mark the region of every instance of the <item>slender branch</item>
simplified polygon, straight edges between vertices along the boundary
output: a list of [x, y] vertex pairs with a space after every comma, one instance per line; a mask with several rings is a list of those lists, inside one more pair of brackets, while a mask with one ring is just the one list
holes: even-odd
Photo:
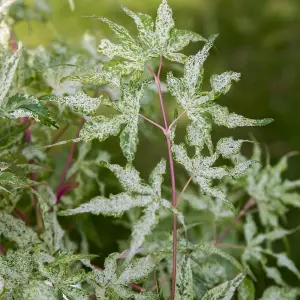
[[242, 250], [246, 248], [246, 246], [233, 244], [229, 243], [218, 243], [217, 246], [220, 247], [229, 248], [236, 249], [240, 249]]
[[169, 129], [170, 131], [171, 129], [183, 115], [186, 114], [186, 111], [184, 111], [170, 124]]
[[256, 204], [256, 203], [255, 199], [251, 198], [250, 198], [239, 213], [232, 221], [224, 230], [220, 235], [215, 241], [215, 244], [216, 246], [220, 244], [220, 243], [226, 236], [232, 227], [245, 215], [250, 208]]
[[133, 283], [132, 283], [130, 284], [129, 284], [132, 288], [136, 290], [141, 292], [145, 292], [147, 290], [145, 288]]
[[185, 185], [177, 200], [176, 207], [177, 208], [179, 204], [179, 202], [181, 199], [183, 195], [191, 181], [193, 177], [194, 176], [191, 176]]
[[[160, 59], [159, 69], [157, 75], [154, 72], [149, 66], [146, 66], [153, 76], [156, 84], [160, 103], [162, 115], [164, 121], [166, 141], [168, 150], [169, 164], [171, 181], [172, 189], [172, 204], [175, 209], [177, 202], [176, 190], [175, 177], [175, 172], [173, 158], [171, 148], [171, 142], [169, 138], [169, 134], [167, 134], [169, 131], [169, 126], [167, 121], [166, 112], [164, 105], [160, 77], [163, 61], [161, 56]], [[172, 277], [171, 299], [174, 300], [175, 298], [176, 283], [177, 263], [177, 217], [174, 213], [173, 218], [173, 242]]]
[[[60, 138], [67, 130], [69, 128], [69, 124], [67, 124], [53, 139], [52, 143], [50, 144], [55, 144]], [[46, 152], [50, 151], [52, 148], [48, 148], [44, 151]]]
[[[72, 161], [74, 153], [76, 149], [77, 142], [75, 140], [72, 144], [67, 160], [65, 166], [61, 175], [59, 184], [57, 189], [56, 196], [56, 203], [57, 205], [60, 201], [62, 194], [61, 196], [61, 192], [60, 192], [63, 187], [66, 177], [67, 173]], [[76, 135], [76, 139], [79, 137], [80, 133], [81, 130], [84, 124], [85, 120], [82, 120], [82, 122], [80, 126], [77, 131]]]
[[6, 250], [2, 244], [0, 244], [0, 252], [4, 257], [6, 254]]
[[142, 118], [152, 124], [160, 129], [165, 133], [165, 129], [160, 125], [154, 121], [148, 118], [141, 114], [138, 114], [139, 117]]

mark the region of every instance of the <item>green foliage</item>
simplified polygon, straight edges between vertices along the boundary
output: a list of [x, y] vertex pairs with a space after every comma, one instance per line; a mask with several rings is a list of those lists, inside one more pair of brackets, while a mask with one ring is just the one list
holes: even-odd
[[[286, 229], [285, 218], [289, 207], [299, 208], [298, 180], [290, 181], [283, 177], [289, 155], [284, 156], [277, 164], [271, 165], [269, 159], [264, 165], [260, 144], [242, 138], [222, 137], [217, 141], [212, 133], [215, 125], [229, 128], [263, 126], [272, 122], [270, 118], [255, 120], [230, 112], [228, 108], [218, 103], [222, 95], [228, 94], [233, 84], [240, 80], [240, 74], [232, 71], [212, 75], [207, 86], [204, 77], [204, 64], [213, 48], [217, 35], [205, 38], [193, 32], [176, 28], [172, 10], [166, 0], [161, 0], [155, 21], [150, 15], [134, 12], [123, 6], [124, 12], [135, 22], [138, 32], [136, 36], [124, 27], [104, 18], [100, 18], [116, 35], [118, 43], [103, 38], [97, 48], [96, 38], [87, 33], [83, 38], [84, 44], [82, 49], [59, 40], [48, 47], [39, 46], [34, 49], [25, 49], [20, 41], [17, 45], [11, 28], [18, 19], [43, 19], [41, 11], [49, 15], [49, 4], [45, 1], [21, 9], [20, 2], [9, 8], [15, 1], [1, 0], [0, 8], [0, 203], [0, 299], [106, 299], [138, 299], [227, 300], [231, 299], [248, 300], [296, 299], [300, 293], [282, 274], [286, 271], [300, 281], [300, 272], [289, 251], [288, 237], [300, 228]], [[147, 151], [153, 151], [161, 147], [145, 123], [140, 124], [139, 118], [150, 122], [166, 141], [168, 160], [161, 158], [146, 180], [139, 163], [141, 155], [145, 166], [149, 166]], [[126, 229], [131, 233], [131, 239], [113, 237], [118, 252], [105, 253], [105, 235], [110, 233], [107, 226]], [[192, 42], [204, 42], [202, 49], [189, 56], [180, 52]], [[250, 159], [240, 154], [245, 143], [254, 143], [253, 155]], [[165, 126], [160, 126], [153, 95], [157, 93]], [[185, 139], [181, 139], [178, 120], [186, 117]], [[168, 92], [176, 105], [167, 106], [168, 101], [163, 101]], [[149, 145], [140, 152], [138, 142], [146, 139]], [[169, 109], [176, 107], [174, 120], [170, 122]], [[67, 129], [77, 127], [76, 137], [70, 134]], [[72, 142], [71, 147], [51, 148]], [[71, 9], [75, 9], [74, 1], [68, 1]], [[105, 150], [108, 143], [112, 143], [109, 153]], [[117, 139], [121, 151], [114, 146]], [[173, 219], [173, 235], [169, 233]], [[98, 226], [98, 220], [102, 220], [104, 226]], [[269, 279], [258, 283], [257, 278]], [[185, 170], [179, 175], [180, 166]], [[159, 60], [158, 71], [154, 70]]]

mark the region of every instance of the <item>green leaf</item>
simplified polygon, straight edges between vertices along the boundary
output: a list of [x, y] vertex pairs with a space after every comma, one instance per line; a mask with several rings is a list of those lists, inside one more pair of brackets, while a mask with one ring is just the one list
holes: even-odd
[[138, 35], [142, 42], [143, 41], [149, 47], [153, 46], [154, 34], [154, 23], [151, 16], [145, 14], [139, 13], [135, 13], [125, 7], [122, 7], [125, 13], [133, 19], [137, 26], [138, 31]]
[[233, 280], [229, 281], [227, 281], [224, 283], [212, 289], [206, 293], [202, 299], [203, 300], [229, 300], [233, 297], [236, 290], [243, 280], [244, 280], [245, 276], [244, 274], [240, 273], [240, 274], [236, 276]]
[[48, 100], [56, 102], [63, 106], [65, 106], [69, 107], [77, 113], [81, 114], [82, 115], [90, 115], [94, 114], [100, 105], [102, 100], [105, 96], [101, 96], [97, 98], [92, 98], [82, 91], [80, 91], [73, 95], [63, 96], [54, 96], [56, 95], [51, 96]]
[[238, 291], [238, 300], [255, 300], [255, 287], [252, 280], [251, 280], [246, 277], [240, 285], [239, 284]]
[[31, 280], [28, 285], [25, 289], [23, 293], [23, 295], [24, 299], [29, 300], [34, 300], [38, 299], [43, 300], [55, 300], [57, 299], [54, 288], [49, 285], [44, 283], [43, 281], [37, 280]]
[[224, 127], [232, 128], [250, 126], [264, 126], [272, 122], [274, 120], [269, 118], [267, 119], [263, 119], [259, 120], [249, 119], [234, 113], [229, 113], [228, 109], [217, 104], [210, 103], [207, 107], [207, 112], [210, 113], [214, 121], [217, 125], [226, 126]]
[[198, 244], [200, 245], [195, 245], [193, 251], [199, 251], [204, 253], [207, 255], [216, 255], [226, 260], [230, 263], [236, 268], [240, 271], [243, 272], [247, 271], [235, 258], [210, 244]]
[[5, 108], [6, 113], [12, 118], [22, 118], [26, 117], [33, 118], [37, 121], [39, 121], [47, 126], [55, 128], [59, 128], [55, 120], [50, 116], [49, 112], [44, 103], [43, 103], [34, 97], [29, 95], [16, 94], [9, 98], [7, 102], [7, 106]]
[[259, 299], [262, 300], [295, 300], [298, 298], [296, 297], [300, 295], [300, 290], [299, 288], [285, 287], [271, 286], [265, 290], [263, 296]]
[[240, 74], [235, 72], [229, 71], [230, 72], [225, 72], [219, 75], [213, 75], [210, 80], [211, 86], [213, 90], [216, 94], [225, 94], [230, 90], [232, 81], [238, 82], [240, 79]]
[[137, 148], [138, 142], [139, 142], [138, 137], [138, 118], [133, 118], [131, 122], [130, 121], [120, 135], [120, 146], [125, 157], [126, 157], [127, 161], [131, 163], [134, 159]]
[[[21, 55], [21, 51], [22, 45], [20, 42], [18, 45], [18, 51], [15, 53], [10, 57], [6, 58], [6, 59], [2, 65], [0, 71], [0, 85], [1, 89], [0, 96], [0, 108], [4, 109], [6, 105], [7, 101], [6, 97], [11, 86], [13, 81], [14, 75], [18, 65]], [[0, 13], [9, 5], [14, 1], [10, 1], [6, 0], [6, 1], [1, 3], [0, 9]]]
[[128, 260], [130, 260], [144, 242], [146, 236], [150, 234], [152, 230], [158, 223], [159, 219], [159, 214], [158, 216], [160, 206], [158, 202], [153, 202], [148, 205], [145, 210], [143, 215], [138, 222], [134, 225], [133, 229], [132, 234], [131, 233], [132, 238], [130, 246], [130, 251], [128, 255]]
[[170, 36], [170, 33], [171, 29], [175, 27], [175, 24], [172, 15], [172, 10], [168, 4], [166, 0], [162, 0], [162, 2], [159, 7], [158, 9], [157, 16], [155, 24], [155, 33], [158, 39], [159, 44], [157, 45], [160, 47], [164, 46], [167, 42]]
[[125, 193], [120, 193], [122, 194], [113, 195], [108, 199], [104, 197], [99, 196], [92, 199], [89, 202], [82, 204], [78, 207], [74, 209], [70, 209], [58, 212], [58, 215], [62, 216], [66, 216], [83, 213], [87, 213], [88, 212], [97, 215], [101, 214], [110, 216], [119, 217], [125, 212], [130, 209], [136, 207], [142, 207], [146, 206], [151, 202], [152, 198], [149, 196], [131, 196]]
[[4, 13], [16, 0], [1, 0], [0, 5], [0, 14]]
[[184, 256], [180, 264], [178, 264], [177, 268], [176, 287], [175, 300], [193, 300], [194, 298], [193, 281], [193, 276], [191, 266], [190, 257], [186, 256]]
[[122, 115], [117, 115], [110, 118], [109, 118], [102, 116], [98, 116], [89, 118], [85, 123], [81, 131], [80, 132], [80, 139], [84, 140], [86, 142], [94, 139], [98, 139], [99, 141], [103, 141], [109, 137], [110, 135], [115, 136], [119, 133], [121, 125], [125, 123], [126, 121]]
[[248, 244], [250, 244], [255, 236], [257, 235], [257, 227], [255, 223], [251, 214], [247, 214], [246, 217], [246, 222], [244, 226], [244, 232], [247, 243]]
[[75, 9], [75, 5], [74, 0], [68, 0], [69, 4], [70, 7], [73, 12]]
[[119, 165], [106, 163], [104, 161], [103, 165], [108, 168], [108, 169], [114, 173], [121, 185], [124, 190], [130, 192], [142, 194], [151, 194], [152, 190], [150, 186], [142, 182], [139, 172], [130, 164], [127, 164], [125, 168], [123, 168]]
[[216, 147], [216, 151], [225, 158], [227, 158], [229, 159], [238, 154], [239, 154], [242, 145], [245, 140], [236, 140], [236, 141], [231, 137], [227, 138], [223, 138], [219, 140]]
[[85, 259], [92, 259], [97, 257], [97, 255], [89, 254], [81, 254], [63, 253], [59, 253], [55, 260], [52, 262], [48, 264], [46, 268], [50, 269], [54, 267], [64, 265], [68, 265], [77, 261], [79, 261]]
[[161, 160], [151, 173], [150, 175], [149, 182], [150, 183], [155, 194], [159, 196], [160, 198], [161, 194], [161, 188], [163, 181], [163, 176], [166, 172], [166, 161], [165, 159], [161, 159]]
[[128, 265], [127, 265], [125, 269], [119, 277], [117, 281], [117, 283], [125, 285], [127, 285], [133, 282], [138, 282], [142, 281], [154, 270], [155, 266], [155, 264], [152, 259], [151, 256], [148, 256], [143, 258], [137, 259], [132, 262]]
[[[202, 71], [203, 65], [209, 54], [209, 51], [213, 45], [214, 42], [217, 37], [217, 35], [212, 35], [208, 40], [203, 49], [199, 51], [196, 55], [192, 56], [189, 57], [184, 67], [184, 74], [183, 81], [186, 88], [190, 97], [194, 96], [200, 87], [202, 83]], [[187, 101], [189, 101], [188, 98]]]
[[120, 40], [124, 42], [126, 44], [131, 45], [135, 43], [135, 41], [132, 37], [130, 33], [126, 28], [115, 23], [114, 23], [106, 18], [100, 18], [100, 20], [104, 22], [109, 25], [109, 26], [114, 32]]
[[168, 48], [170, 52], [176, 52], [181, 50], [184, 48], [191, 42], [205, 41], [207, 40], [198, 34], [191, 31], [185, 30], [179, 30], [175, 28], [173, 28], [170, 33], [170, 38], [168, 42]]
[[74, 75], [65, 77], [61, 79], [61, 82], [68, 81], [78, 81], [86, 85], [91, 85], [100, 86], [106, 84], [110, 85], [114, 87], [119, 88], [121, 84], [120, 80], [120, 76], [111, 71], [108, 71], [101, 69], [100, 70], [88, 69], [85, 75]]
[[8, 239], [14, 242], [21, 248], [29, 247], [39, 241], [38, 235], [29, 227], [27, 227], [23, 221], [14, 217], [13, 216], [6, 213], [0, 211], [0, 236], [3, 236]]

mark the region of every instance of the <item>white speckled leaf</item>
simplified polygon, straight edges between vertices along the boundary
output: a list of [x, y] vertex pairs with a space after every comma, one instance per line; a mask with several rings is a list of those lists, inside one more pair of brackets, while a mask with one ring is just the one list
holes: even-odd
[[108, 24], [109, 26], [114, 32], [120, 40], [126, 44], [134, 44], [135, 42], [130, 33], [126, 28], [115, 23], [111, 21], [106, 18], [100, 18], [100, 20]]
[[129, 163], [131, 163], [134, 159], [137, 148], [138, 142], [139, 142], [138, 135], [138, 117], [134, 116], [127, 124], [125, 128], [120, 135], [120, 146], [124, 155]]
[[149, 181], [155, 194], [159, 196], [160, 198], [161, 194], [161, 186], [163, 182], [163, 175], [165, 174], [166, 170], [166, 161], [165, 159], [161, 159], [161, 160], [151, 173], [149, 179]]
[[233, 140], [232, 136], [228, 138], [223, 138], [219, 140], [216, 147], [216, 151], [225, 158], [227, 158], [229, 159], [238, 154], [239, 154], [240, 150], [242, 145], [245, 140]]
[[213, 120], [217, 125], [232, 128], [250, 126], [264, 126], [272, 122], [274, 120], [269, 118], [259, 120], [249, 119], [237, 114], [233, 113], [229, 113], [229, 110], [226, 108], [214, 103], [211, 103], [207, 106], [206, 111], [211, 114]]
[[131, 164], [127, 164], [125, 168], [115, 164], [103, 163], [109, 170], [113, 172], [119, 181], [122, 187], [125, 191], [143, 194], [151, 194], [152, 191], [150, 186], [146, 184], [143, 183], [140, 177], [139, 173]]
[[130, 264], [126, 266], [126, 268], [122, 273], [119, 278], [118, 277], [117, 283], [125, 285], [129, 284], [133, 282], [137, 282], [141, 281], [147, 277], [154, 269], [155, 268], [155, 264], [152, 259], [151, 256], [147, 256], [139, 259], [133, 260]]
[[115, 136], [120, 132], [120, 128], [122, 124], [124, 124], [126, 121], [122, 115], [117, 115], [110, 118], [102, 116], [98, 116], [89, 118], [85, 123], [81, 131], [80, 132], [80, 139], [84, 140], [86, 142], [94, 139], [98, 139], [99, 141], [103, 141], [109, 137], [110, 135]]
[[76, 76], [74, 75], [65, 77], [60, 80], [63, 81], [69, 80], [72, 81], [78, 81], [86, 85], [94, 85], [98, 86], [106, 84], [119, 88], [121, 84], [120, 81], [120, 75], [116, 74], [115, 72], [103, 70], [95, 70], [91, 69], [86, 72], [86, 74]]
[[131, 196], [125, 193], [121, 193], [119, 194], [110, 196], [109, 199], [104, 197], [98, 196], [90, 200], [89, 202], [82, 204], [78, 207], [74, 209], [70, 209], [58, 212], [58, 215], [65, 216], [83, 213], [90, 213], [98, 215], [101, 214], [109, 216], [119, 217], [125, 212], [132, 208], [137, 207], [142, 207], [146, 206], [151, 202], [152, 198], [149, 196]]
[[94, 113], [100, 105], [101, 101], [104, 96], [101, 96], [97, 98], [92, 98], [82, 91], [80, 91], [75, 94], [66, 96], [54, 96], [49, 99], [50, 101], [54, 101], [64, 106], [68, 106], [69, 107], [76, 112], [83, 115], [90, 115]]
[[36, 280], [31, 280], [28, 285], [25, 289], [23, 293], [23, 295], [24, 299], [29, 300], [34, 300], [38, 299], [41, 300], [55, 300], [57, 299], [54, 288], [51, 286], [42, 281]]
[[132, 238], [130, 246], [130, 251], [128, 255], [128, 260], [130, 260], [136, 252], [142, 245], [147, 235], [149, 235], [154, 227], [158, 224], [159, 218], [158, 211], [159, 213], [159, 208], [160, 206], [158, 202], [154, 202], [150, 204], [149, 204], [144, 211], [144, 214], [136, 224], [135, 224], [133, 228], [132, 235], [131, 233]]
[[1, 14], [7, 11], [8, 9], [16, 0], [0, 0], [0, 14]]
[[217, 93], [221, 94], [225, 94], [230, 90], [232, 81], [238, 82], [240, 79], [241, 74], [234, 72], [228, 71], [218, 75], [213, 75], [210, 80], [211, 86], [214, 92]]
[[18, 247], [24, 248], [30, 246], [35, 243], [39, 241], [38, 235], [29, 227], [27, 227], [23, 221], [14, 217], [11, 215], [0, 211], [0, 236], [3, 236], [8, 239], [14, 242], [18, 245]]
[[189, 57], [185, 65], [184, 70], [184, 75], [183, 79], [189, 95], [192, 96], [196, 93], [198, 86], [201, 85], [202, 79], [201, 77], [203, 65], [209, 54], [209, 51], [213, 45], [214, 42], [217, 37], [217, 35], [213, 35], [215, 36], [210, 37], [205, 45], [202, 50], [199, 51], [196, 55], [192, 56]]
[[257, 233], [257, 227], [255, 223], [251, 214], [247, 214], [246, 217], [246, 222], [244, 226], [244, 232], [247, 243], [248, 244], [250, 244], [252, 240]]
[[172, 28], [174, 28], [175, 24], [172, 15], [172, 10], [168, 4], [166, 0], [162, 0], [162, 2], [159, 7], [158, 9], [157, 16], [155, 24], [155, 33], [158, 39], [159, 45], [156, 46], [160, 47], [165, 46], [170, 36], [170, 32]]
[[2, 50], [7, 51], [10, 45], [9, 43], [10, 39], [10, 29], [7, 23], [3, 20], [0, 23], [0, 50]]
[[[7, 102], [7, 98], [6, 97], [11, 86], [14, 76], [16, 70], [21, 56], [22, 43], [19, 43], [17, 52], [15, 53], [10, 57], [6, 58], [6, 59], [3, 64], [0, 68], [0, 85], [1, 89], [0, 94], [0, 108], [4, 108]], [[11, 2], [13, 1], [6, 1], [1, 5], [7, 5], [7, 3]], [[0, 7], [0, 14], [1, 12], [1, 6]]]
[[255, 300], [255, 288], [254, 284], [252, 280], [246, 277], [240, 285], [239, 284], [238, 291], [238, 300]]
[[191, 42], [205, 41], [207, 40], [200, 35], [191, 31], [185, 30], [179, 30], [175, 28], [173, 28], [170, 33], [170, 38], [168, 44], [168, 50], [171, 52], [177, 52], [183, 49], [184, 48]]
[[176, 288], [175, 296], [175, 300], [193, 300], [194, 298], [193, 281], [193, 277], [190, 258], [188, 256], [184, 256], [181, 262], [177, 266]]
[[236, 290], [243, 280], [244, 280], [245, 276], [244, 274], [240, 273], [240, 274], [230, 281], [226, 281], [226, 282], [210, 290], [206, 293], [202, 299], [203, 300], [229, 300], [233, 297]]
[[295, 300], [298, 298], [296, 297], [300, 295], [300, 290], [299, 288], [285, 287], [271, 286], [265, 290], [263, 296], [259, 299], [262, 300]]

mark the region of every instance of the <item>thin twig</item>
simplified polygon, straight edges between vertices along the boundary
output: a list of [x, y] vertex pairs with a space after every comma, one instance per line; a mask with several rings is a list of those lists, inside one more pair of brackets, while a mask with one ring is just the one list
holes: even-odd
[[186, 111], [184, 111], [170, 124], [169, 128], [169, 132], [171, 129], [183, 115], [186, 114]]
[[138, 116], [142, 118], [152, 124], [160, 129], [165, 133], [165, 129], [160, 125], [154, 121], [148, 118], [141, 114], [138, 114]]
[[132, 288], [136, 290], [141, 292], [145, 292], [147, 290], [145, 288], [133, 283], [132, 283], [130, 284], [129, 284]]
[[191, 181], [193, 177], [194, 176], [191, 176], [185, 185], [177, 200], [176, 207], [177, 208], [179, 204], [179, 202], [181, 199], [183, 195]]
[[6, 250], [2, 244], [0, 244], [0, 252], [4, 257], [6, 254]]
[[[68, 171], [72, 161], [74, 153], [76, 149], [77, 143], [75, 140], [72, 144], [67, 160], [65, 166], [61, 175], [59, 184], [57, 189], [56, 196], [56, 204], [58, 204], [60, 202], [61, 198], [60, 191], [63, 187], [66, 177]], [[76, 139], [79, 137], [80, 133], [81, 130], [84, 124], [85, 120], [82, 120], [81, 124], [77, 131], [76, 135]], [[60, 198], [59, 196], [60, 194]]]
[[[55, 144], [60, 138], [67, 130], [69, 128], [69, 124], [65, 125], [63, 129], [54, 137], [52, 142], [51, 143], [51, 144]], [[44, 151], [47, 152], [49, 151], [53, 148], [48, 148]]]
[[228, 243], [218, 243], [217, 246], [220, 247], [229, 248], [236, 249], [240, 249], [242, 250], [246, 248], [247, 247], [243, 245], [239, 245]]
[[220, 235], [215, 241], [215, 245], [218, 245], [226, 236], [232, 227], [243, 217], [252, 206], [256, 204], [256, 203], [255, 199], [251, 198], [250, 198], [239, 213], [232, 221], [224, 230]]

